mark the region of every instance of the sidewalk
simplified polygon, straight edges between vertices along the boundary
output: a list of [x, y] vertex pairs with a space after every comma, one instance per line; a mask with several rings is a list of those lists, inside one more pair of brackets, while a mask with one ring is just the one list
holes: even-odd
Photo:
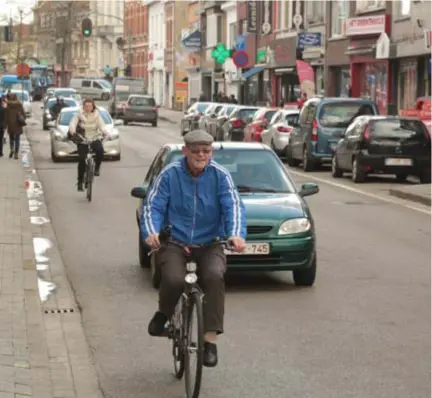
[[170, 109], [161, 107], [160, 109], [159, 107], [159, 119], [162, 120], [169, 122], [173, 124], [180, 124], [180, 123], [184, 116], [183, 112]]
[[68, 281], [44, 201], [42, 188], [32, 167], [32, 160], [29, 145], [23, 135], [21, 160], [10, 159], [6, 156], [0, 159], [0, 398], [22, 398], [26, 397], [45, 398], [101, 398], [96, 375], [91, 359], [81, 323], [80, 311]]
[[391, 188], [389, 191], [390, 195], [404, 199], [423, 204], [431, 207], [431, 184], [419, 184], [417, 185], [411, 185]]

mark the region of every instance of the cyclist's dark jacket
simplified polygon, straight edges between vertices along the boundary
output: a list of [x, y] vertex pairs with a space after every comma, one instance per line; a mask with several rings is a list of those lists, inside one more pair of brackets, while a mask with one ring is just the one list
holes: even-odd
[[222, 239], [232, 236], [246, 237], [246, 221], [245, 208], [230, 174], [227, 170], [212, 160], [198, 177], [193, 177], [188, 170], [185, 157], [166, 166], [152, 185], [143, 204], [141, 215], [141, 224], [142, 238], [146, 239], [149, 235], [160, 232], [166, 225], [172, 225], [172, 239], [185, 244], [194, 244], [199, 245], [211, 243], [213, 239], [218, 237]]

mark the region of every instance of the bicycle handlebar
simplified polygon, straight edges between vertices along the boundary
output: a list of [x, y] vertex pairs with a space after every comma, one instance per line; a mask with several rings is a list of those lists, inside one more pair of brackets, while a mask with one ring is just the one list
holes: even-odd
[[92, 143], [92, 142], [100, 140], [100, 141], [104, 141], [104, 137], [103, 135], [100, 137], [93, 140], [89, 140], [85, 138], [85, 137], [80, 134], [77, 134], [75, 135], [81, 139], [81, 144], [85, 144], [87, 145]]

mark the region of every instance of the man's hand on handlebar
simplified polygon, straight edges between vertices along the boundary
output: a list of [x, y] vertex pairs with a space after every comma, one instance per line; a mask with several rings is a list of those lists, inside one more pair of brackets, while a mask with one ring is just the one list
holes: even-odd
[[232, 249], [229, 249], [235, 252], [240, 253], [244, 251], [246, 246], [245, 240], [243, 238], [235, 236], [234, 236], [228, 239], [232, 244]]
[[150, 235], [145, 239], [145, 243], [152, 249], [155, 250], [160, 248], [161, 246], [161, 244], [159, 238], [159, 234], [157, 233], [155, 234]]

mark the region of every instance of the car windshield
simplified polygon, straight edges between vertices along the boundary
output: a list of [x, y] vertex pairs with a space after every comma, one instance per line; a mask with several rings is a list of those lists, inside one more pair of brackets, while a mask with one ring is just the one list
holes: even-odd
[[74, 94], [76, 94], [76, 91], [74, 90], [55, 90], [54, 95], [57, 97], [68, 97]]
[[155, 102], [153, 98], [149, 97], [131, 97], [129, 100], [129, 104], [133, 106], [155, 106]]
[[372, 115], [376, 114], [374, 107], [370, 103], [352, 102], [336, 102], [324, 104], [321, 108], [319, 114], [319, 122], [322, 127], [336, 127], [345, 128], [349, 126], [349, 125], [355, 117], [363, 115]]
[[[73, 107], [77, 106], [77, 102], [75, 100], [67, 98], [66, 99], [65, 97], [64, 102], [67, 106], [68, 107]], [[47, 101], [45, 110], [46, 109], [50, 109], [56, 104], [57, 100], [55, 99], [56, 100], [51, 100]]]
[[286, 114], [285, 116], [285, 120], [287, 124], [292, 125], [294, 125], [298, 123], [298, 119], [299, 115], [297, 114]]
[[210, 105], [211, 104], [199, 103], [197, 105], [197, 109], [200, 113], [204, 113]]
[[426, 137], [427, 131], [425, 130], [425, 126], [420, 120], [410, 119], [383, 119], [381, 120], [374, 120], [373, 123], [372, 135], [376, 138], [382, 137], [389, 138], [417, 139], [422, 139]]
[[241, 119], [248, 117], [253, 117], [258, 110], [259, 109], [253, 108], [243, 108], [238, 111], [238, 118]]
[[29, 102], [29, 96], [27, 92], [17, 92], [14, 94], [16, 94], [19, 101], [24, 102]]
[[[261, 192], [278, 193], [276, 192], [290, 193], [295, 192], [293, 185], [288, 176], [282, 164], [272, 152], [267, 150], [229, 149], [225, 147], [224, 149], [216, 149], [213, 154], [213, 159], [230, 172], [235, 183], [240, 192]], [[181, 159], [184, 154], [180, 151], [174, 151], [172, 155], [170, 162]]]
[[269, 123], [273, 117], [278, 111], [279, 110], [269, 110], [271, 111], [267, 111], [264, 116], [264, 119], [268, 121]]
[[[76, 113], [78, 111], [75, 110], [71, 111], [66, 111], [61, 113], [59, 121], [59, 125], [65, 126], [69, 125], [73, 117]], [[106, 110], [103, 110], [99, 109], [99, 112], [105, 124], [111, 124], [113, 123], [111, 118], [109, 114]]]

